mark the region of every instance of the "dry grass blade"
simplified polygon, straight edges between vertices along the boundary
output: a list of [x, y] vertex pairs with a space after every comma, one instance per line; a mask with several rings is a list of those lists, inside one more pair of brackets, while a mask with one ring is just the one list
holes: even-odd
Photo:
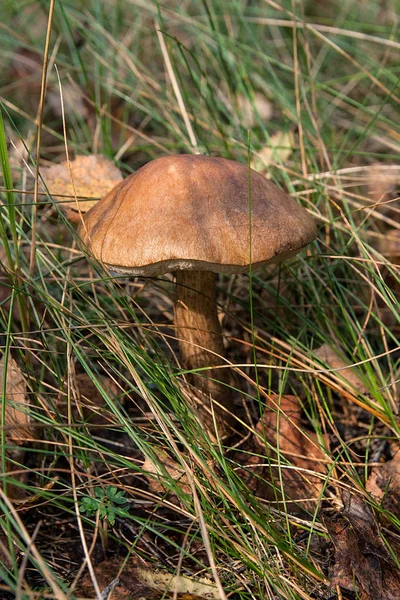
[[35, 266], [36, 238], [36, 220], [38, 197], [39, 175], [39, 162], [42, 138], [42, 134], [43, 116], [46, 92], [47, 80], [47, 73], [52, 25], [55, 4], [55, 0], [50, 0], [48, 21], [47, 26], [46, 38], [43, 61], [42, 79], [41, 84], [40, 100], [38, 109], [37, 126], [38, 124], [37, 135], [37, 141], [36, 150], [37, 154], [36, 159], [36, 167], [34, 187], [34, 196], [33, 213], [31, 237], [30, 268], [30, 273], [33, 274]]
[[191, 124], [189, 116], [187, 111], [185, 105], [173, 67], [169, 56], [167, 47], [162, 33], [157, 22], [155, 22], [155, 26], [162, 53], [166, 67], [178, 104], [180, 110], [186, 127], [190, 142], [190, 143], [194, 150], [197, 148], [197, 142], [195, 134]]
[[[10, 310], [10, 301], [12, 286], [12, 279], [9, 274], [8, 263], [6, 252], [3, 246], [0, 244], [0, 303], [4, 311], [7, 312]], [[13, 308], [13, 316], [16, 321], [20, 321], [20, 316], [18, 308], [14, 303]]]

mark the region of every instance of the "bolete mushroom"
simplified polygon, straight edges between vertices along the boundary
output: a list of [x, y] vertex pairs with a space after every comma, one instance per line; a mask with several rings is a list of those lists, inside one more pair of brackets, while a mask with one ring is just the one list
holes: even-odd
[[176, 155], [154, 159], [113, 189], [86, 214], [80, 232], [83, 241], [98, 260], [112, 270], [137, 276], [154, 276], [174, 271], [176, 280], [175, 324], [182, 367], [195, 372], [188, 379], [200, 391], [199, 416], [211, 436], [215, 439], [214, 418], [220, 437], [226, 434], [233, 405], [227, 369], [217, 367], [225, 364], [222, 332], [217, 313], [215, 273], [238, 274], [265, 264], [279, 262], [297, 253], [315, 238], [316, 226], [310, 214], [290, 197], [261, 175], [241, 163], [225, 159], [195, 155]]

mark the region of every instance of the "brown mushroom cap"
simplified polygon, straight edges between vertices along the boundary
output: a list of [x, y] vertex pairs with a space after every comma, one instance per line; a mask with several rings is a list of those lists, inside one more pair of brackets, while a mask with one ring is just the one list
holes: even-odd
[[153, 160], [114, 188], [86, 214], [80, 232], [83, 241], [98, 260], [114, 270], [139, 275], [154, 275], [179, 270], [193, 269], [220, 273], [240, 273], [246, 271], [251, 263], [254, 268], [266, 263], [278, 262], [298, 252], [316, 237], [316, 226], [310, 214], [290, 197], [261, 175], [243, 164], [225, 159], [195, 155], [174, 155]]

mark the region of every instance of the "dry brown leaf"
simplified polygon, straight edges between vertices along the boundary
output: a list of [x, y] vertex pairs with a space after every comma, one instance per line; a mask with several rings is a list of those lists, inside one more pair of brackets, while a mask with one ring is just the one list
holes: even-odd
[[[280, 409], [267, 408], [264, 413], [262, 422], [258, 423], [256, 429], [261, 434], [265, 431], [265, 437], [274, 449], [279, 447], [279, 453], [289, 460], [293, 468], [284, 468], [281, 472], [284, 496], [293, 500], [317, 498], [323, 486], [323, 478], [304, 472], [309, 471], [321, 474], [326, 474], [325, 456], [317, 441], [316, 434], [305, 432], [301, 420], [302, 410], [297, 396], [285, 395], [276, 401]], [[280, 482], [279, 469], [276, 467], [272, 469], [276, 486], [280, 488]], [[275, 459], [277, 454], [271, 449], [269, 453], [270, 458]], [[263, 443], [261, 439], [257, 438], [259, 445]], [[277, 439], [277, 431], [279, 431], [279, 439]], [[304, 505], [309, 506], [308, 501]]]
[[[18, 488], [19, 492], [18, 497], [12, 497], [13, 504], [19, 507], [35, 507], [36, 504], [41, 504], [43, 501], [43, 492], [53, 489], [54, 485], [59, 481], [59, 477], [57, 476], [41, 488], [37, 488], [37, 493], [29, 496], [26, 495], [25, 490], [21, 490]], [[10, 498], [9, 489], [7, 487], [7, 494]]]
[[400, 518], [400, 449], [395, 455], [392, 460], [374, 467], [373, 468], [366, 484], [366, 490], [381, 504], [382, 508], [389, 511]]
[[[377, 237], [371, 238], [371, 245], [377, 249], [392, 265], [400, 265], [400, 229], [396, 228], [391, 228]], [[383, 297], [377, 294], [376, 299], [378, 315], [384, 324], [391, 328], [398, 328], [398, 322], [396, 317], [396, 313], [388, 304]], [[383, 267], [381, 272], [387, 287], [396, 298], [400, 298], [400, 286], [398, 278], [390, 269]]]
[[[27, 148], [27, 142], [11, 132], [11, 134], [7, 136], [10, 140], [10, 143], [8, 147], [8, 153], [9, 163], [12, 174], [12, 178], [19, 181], [20, 177], [21, 171], [24, 167], [28, 161], [29, 155]], [[27, 168], [27, 175], [29, 174], [29, 170]]]
[[[93, 428], [110, 424], [110, 416], [106, 406], [106, 402], [99, 388], [101, 386], [107, 395], [113, 397], [117, 397], [119, 393], [119, 389], [115, 382], [110, 378], [106, 376], [99, 376], [96, 384], [90, 376], [86, 373], [80, 373], [74, 376], [72, 384], [73, 389], [71, 395], [77, 401], [72, 403], [72, 416], [78, 421], [83, 419]], [[58, 409], [62, 415], [66, 416], [67, 412], [66, 389], [58, 401]]]
[[253, 128], [257, 122], [256, 114], [258, 113], [260, 119], [264, 122], [270, 120], [273, 114], [273, 107], [270, 101], [261, 93], [258, 92], [254, 94], [254, 99], [252, 102], [246, 95], [239, 95], [237, 99], [238, 111], [239, 112], [241, 125], [246, 128]]
[[361, 600], [398, 600], [400, 596], [400, 573], [380, 534], [379, 527], [372, 511], [360, 497], [344, 492], [342, 496], [343, 504], [343, 510], [339, 513], [324, 516], [324, 522], [326, 526], [334, 547], [334, 563], [331, 569], [331, 585], [337, 585], [346, 590], [355, 591]]
[[[15, 360], [9, 357], [6, 372], [6, 382], [5, 399], [6, 403], [5, 412], [5, 430], [6, 442], [10, 444], [21, 445], [25, 443], [28, 439], [33, 437], [33, 432], [30, 423], [29, 409], [27, 399], [27, 388], [25, 380], [19, 367]], [[16, 467], [15, 463], [19, 463], [23, 464], [24, 460], [25, 452], [23, 448], [8, 448], [5, 469], [10, 475], [14, 481], [25, 482], [27, 473], [20, 472], [20, 468]], [[23, 488], [9, 481], [7, 485], [7, 496], [14, 501], [22, 501], [25, 496], [25, 492]], [[0, 361], [0, 381], [3, 381], [5, 366], [4, 355]]]
[[328, 343], [324, 344], [314, 351], [314, 354], [330, 367], [332, 369], [340, 369], [339, 371], [335, 371], [332, 375], [341, 379], [348, 383], [351, 391], [355, 390], [359, 393], [364, 394], [368, 394], [368, 390], [362, 380], [359, 376], [356, 368], [350, 366], [350, 362], [343, 359], [340, 355], [339, 349], [330, 347]]
[[[149, 481], [149, 487], [153, 492], [160, 493], [171, 492], [170, 486], [162, 482], [166, 479], [165, 471], [168, 473], [169, 477], [176, 481], [184, 493], [191, 494], [191, 488], [188, 482], [184, 469], [163, 450], [158, 448], [157, 455], [164, 468], [164, 469], [157, 463], [146, 457], [146, 458], [142, 466], [144, 472]], [[150, 476], [146, 474], [151, 474]]]
[[[393, 195], [395, 188], [395, 184], [400, 181], [400, 170], [389, 168], [391, 169], [385, 169], [385, 165], [377, 164], [371, 165], [368, 171], [368, 179], [369, 197], [374, 205], [385, 204]], [[390, 209], [390, 206], [383, 206], [384, 209]]]
[[267, 171], [267, 168], [272, 164], [281, 163], [279, 162], [285, 163], [293, 152], [294, 142], [293, 136], [291, 132], [278, 132], [271, 136], [266, 146], [258, 152], [251, 162], [251, 168], [264, 174], [267, 178], [271, 177]]
[[160, 571], [148, 567], [136, 566], [136, 572], [141, 582], [146, 584], [151, 589], [158, 591], [162, 593], [166, 590], [170, 593], [177, 592], [179, 598], [187, 600], [198, 600], [202, 599], [207, 600], [220, 600], [220, 594], [217, 588], [213, 582], [205, 578], [197, 579], [193, 579], [188, 577], [172, 575], [168, 573]]
[[7, 310], [9, 306], [7, 301], [11, 295], [11, 291], [9, 278], [7, 274], [8, 263], [6, 253], [4, 247], [0, 244], [0, 302], [2, 306], [2, 310]]
[[[86, 373], [81, 373], [76, 376], [75, 381], [79, 395], [84, 418], [88, 420], [91, 424], [95, 424], [99, 425], [107, 422], [104, 412], [105, 400], [92, 378]], [[104, 375], [98, 382], [108, 395], [110, 394], [113, 396], [117, 397], [119, 393], [118, 387], [112, 379]]]
[[[285, 395], [280, 398], [276, 396], [271, 398], [270, 406], [266, 408], [262, 420], [256, 425], [256, 430], [259, 434], [250, 445], [249, 452], [244, 455], [239, 455], [238, 459], [242, 464], [246, 462], [247, 470], [241, 474], [250, 488], [254, 490], [257, 495], [272, 501], [285, 499], [291, 510], [313, 509], [321, 491], [326, 471], [324, 454], [317, 441], [316, 434], [305, 432], [301, 420], [301, 407], [297, 396]], [[289, 465], [281, 458], [278, 463], [278, 453], [287, 459]], [[264, 482], [271, 481], [275, 489]], [[268, 441], [268, 449], [265, 444], [264, 439]]]
[[[115, 557], [97, 565], [94, 571], [101, 591], [111, 587], [113, 588], [107, 600], [133, 599], [138, 600], [160, 600], [164, 598], [172, 598], [174, 593], [177, 592], [177, 600], [220, 600], [220, 595], [215, 585], [208, 578], [196, 579], [180, 576], [174, 576], [151, 567], [141, 565], [134, 559], [128, 563], [120, 574], [119, 573], [124, 559], [120, 557]], [[93, 597], [94, 590], [88, 573], [82, 579], [79, 585], [79, 593], [89, 597]]]
[[394, 264], [399, 265], [400, 263], [400, 229], [392, 228], [387, 231], [382, 238], [379, 239], [378, 248], [379, 252]]
[[[107, 600], [127, 600], [132, 599], [132, 595], [129, 589], [119, 581], [118, 576], [124, 559], [120, 557], [113, 557], [98, 564], [94, 569], [96, 580], [101, 591], [109, 590], [109, 594], [106, 596]], [[95, 592], [90, 575], [87, 572], [80, 580], [77, 587], [77, 594], [86, 598], [95, 598]], [[136, 600], [154, 600], [142, 595], [139, 588]]]
[[0, 361], [0, 381], [3, 381], [4, 373], [6, 369], [6, 380], [5, 399], [6, 403], [5, 416], [6, 440], [15, 444], [20, 445], [24, 444], [28, 438], [31, 438], [33, 434], [30, 422], [29, 407], [27, 397], [27, 388], [25, 379], [18, 365], [14, 359], [9, 357], [5, 367], [4, 355]]
[[80, 211], [83, 215], [96, 204], [96, 200], [88, 200], [83, 198], [102, 198], [114, 187], [121, 182], [123, 178], [118, 168], [108, 159], [100, 155], [92, 155], [90, 156], [79, 156], [74, 160], [70, 162], [71, 171], [74, 185], [72, 185], [70, 172], [67, 161], [47, 167], [41, 168], [41, 174], [48, 190], [51, 195], [60, 201], [60, 206], [71, 222], [80, 223]]
[[65, 114], [69, 114], [72, 112], [81, 116], [86, 122], [89, 117], [89, 108], [85, 103], [83, 94], [79, 88], [68, 83], [62, 85], [62, 98], [63, 104], [61, 103], [60, 92], [57, 88], [57, 90], [49, 91], [47, 95], [47, 101], [51, 107], [53, 112], [56, 117], [61, 118], [62, 116], [62, 106], [63, 106]]
[[9, 547], [9, 540], [7, 535], [0, 529], [0, 560], [2, 565], [11, 571], [13, 568], [15, 559], [11, 558]]
[[20, 93], [24, 93], [25, 97], [28, 101], [28, 103], [32, 103], [32, 96], [35, 100], [40, 94], [42, 67], [42, 60], [41, 55], [37, 51], [25, 48], [17, 48], [12, 56], [9, 68], [9, 78], [17, 84], [20, 82]]
[[[8, 273], [9, 266], [8, 261], [4, 247], [0, 243], [0, 311], [4, 311], [7, 316], [10, 308], [10, 301], [12, 289], [12, 280]], [[16, 322], [20, 322], [20, 314], [17, 302], [14, 302], [13, 305], [13, 312], [12, 310], [13, 317]]]

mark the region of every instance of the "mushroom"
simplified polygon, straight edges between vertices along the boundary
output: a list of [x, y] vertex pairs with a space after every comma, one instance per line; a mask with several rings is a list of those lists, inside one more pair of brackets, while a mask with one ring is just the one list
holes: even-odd
[[176, 282], [175, 325], [179, 345], [181, 365], [190, 372], [187, 379], [196, 388], [199, 398], [197, 412], [212, 439], [229, 433], [233, 407], [233, 397], [229, 384], [228, 369], [216, 367], [225, 365], [222, 333], [217, 313], [215, 273], [239, 274], [272, 262], [277, 263], [297, 253], [316, 237], [315, 222], [306, 210], [264, 177], [243, 164], [226, 159], [196, 155], [172, 155], [153, 160], [115, 187], [85, 215], [80, 234], [90, 253], [108, 268], [118, 272], [138, 276], [155, 276], [174, 271]]

